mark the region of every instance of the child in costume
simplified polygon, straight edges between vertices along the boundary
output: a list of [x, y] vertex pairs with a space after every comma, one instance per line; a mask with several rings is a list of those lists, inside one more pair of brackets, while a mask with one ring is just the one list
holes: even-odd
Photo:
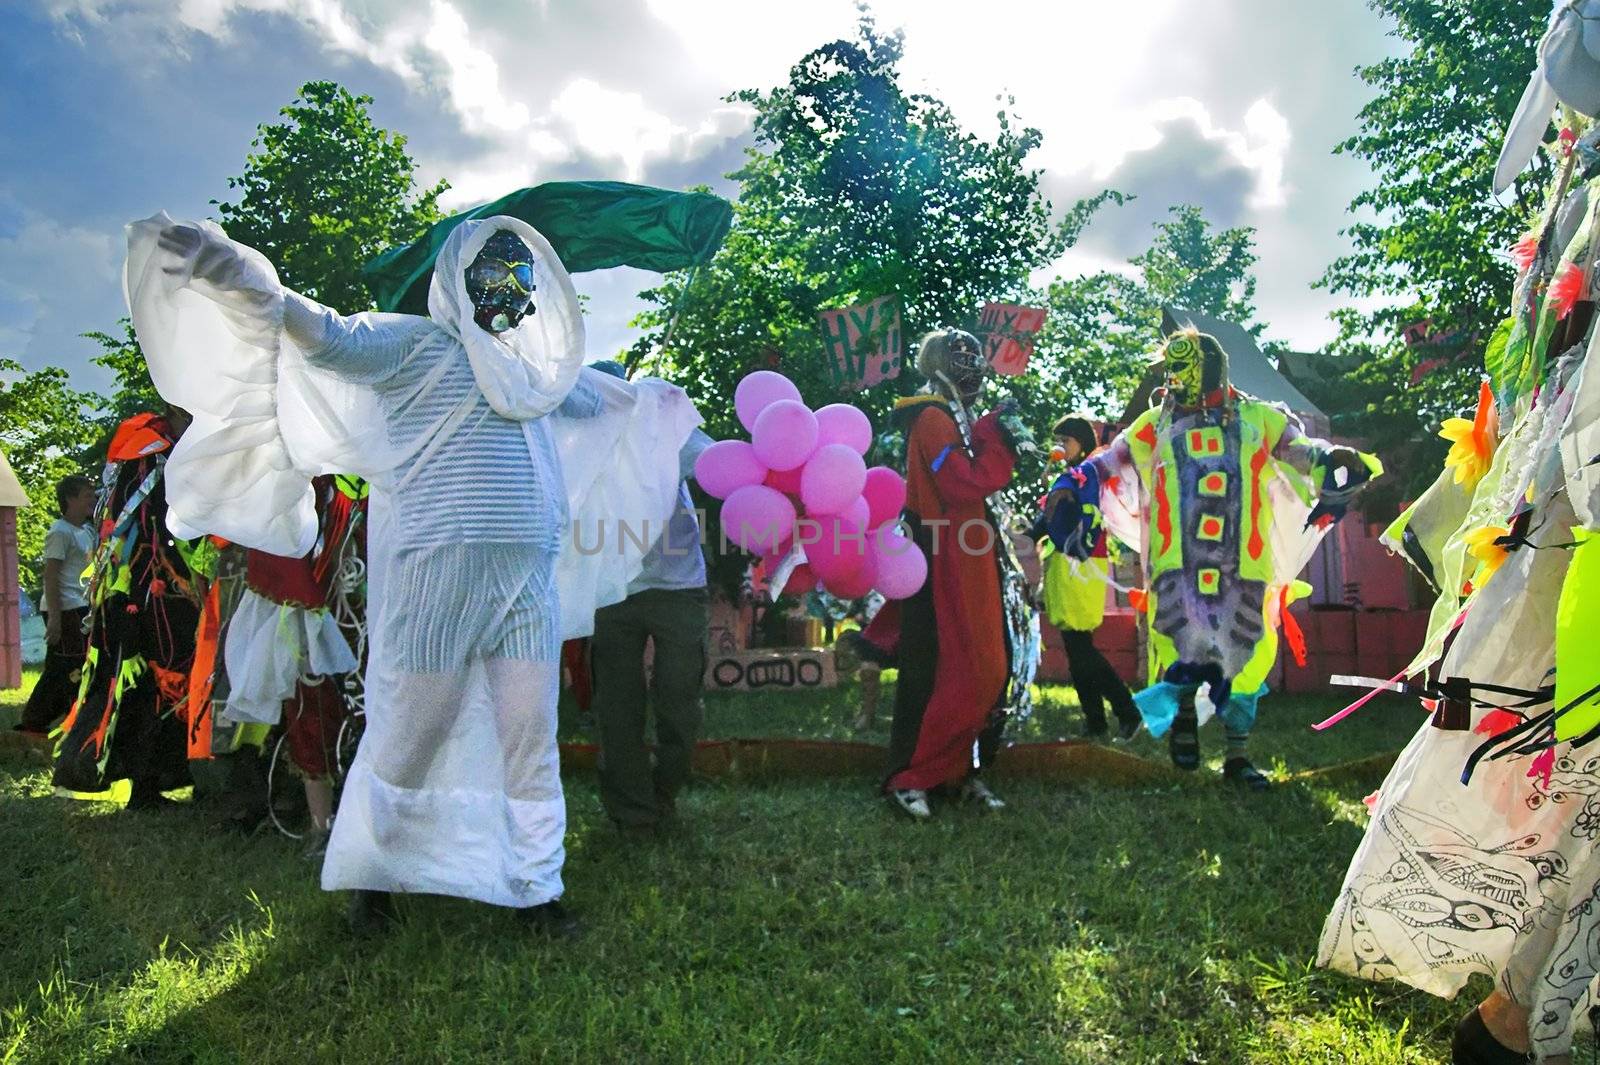
[[[546, 240], [526, 223], [506, 216], [464, 220], [450, 231], [432, 268], [428, 316], [366, 313], [345, 317], [281, 286], [269, 261], [208, 223], [181, 223], [160, 215], [130, 227], [126, 285], [133, 321], [157, 388], [194, 405], [197, 433], [172, 457], [169, 524], [212, 533], [285, 558], [305, 557], [318, 537], [313, 476], [347, 471], [369, 481], [369, 655], [365, 679], [365, 732], [345, 783], [322, 871], [325, 890], [353, 890], [349, 919], [356, 930], [372, 929], [392, 917], [391, 892], [447, 894], [518, 909], [543, 933], [570, 936], [577, 926], [561, 903], [565, 813], [555, 736], [561, 639], [590, 632], [596, 607], [622, 598], [644, 555], [617, 528], [665, 523], [678, 498], [677, 451], [699, 419], [683, 392], [659, 382], [631, 385], [583, 368], [583, 327], [571, 279]], [[576, 550], [598, 534], [612, 538], [604, 558]]]
[[[1118, 723], [1117, 740], [1126, 742], [1136, 734], [1142, 722], [1127, 687], [1094, 643], [1093, 635], [1103, 622], [1110, 567], [1107, 538], [1092, 508], [1084, 508], [1077, 499], [1076, 484], [1071, 478], [1058, 478], [1045, 500], [1029, 536], [1041, 546], [1043, 607], [1049, 620], [1059, 629], [1068, 662], [1070, 678], [1084, 713], [1086, 738], [1099, 739], [1109, 735], [1104, 706], [1109, 701]], [[1099, 448], [1092, 424], [1084, 416], [1070, 415], [1059, 420], [1053, 429], [1057, 448], [1064, 462], [1074, 466]], [[1068, 529], [1065, 522], [1074, 514], [1086, 519], [1078, 529]], [[1070, 544], [1071, 551], [1054, 550], [1055, 540]], [[1075, 540], [1080, 536], [1088, 538], [1087, 550]], [[1050, 524], [1059, 517], [1053, 536]]]
[[1014, 647], [1003, 589], [1002, 551], [1010, 557], [1010, 544], [993, 519], [986, 499], [1010, 483], [1018, 446], [999, 409], [969, 422], [968, 409], [980, 395], [984, 368], [980, 344], [971, 334], [950, 328], [927, 335], [918, 349], [917, 368], [928, 381], [928, 392], [898, 401], [894, 414], [905, 435], [906, 518], [918, 547], [928, 556], [930, 577], [918, 592], [900, 603], [899, 670], [889, 748], [891, 768], [884, 789], [892, 805], [919, 821], [933, 816], [927, 797], [931, 789], [953, 787], [959, 799], [996, 809], [1005, 805], [976, 774], [997, 753], [1005, 720], [1004, 706]]
[[74, 474], [57, 482], [56, 493], [59, 515], [47, 532], [43, 555], [45, 562], [41, 607], [46, 617], [46, 660], [15, 730], [43, 736], [69, 712], [79, 687], [80, 674], [87, 648], [84, 630], [89, 611], [82, 574], [89, 568], [96, 541], [92, 520], [97, 502], [96, 486], [91, 478]]
[[230, 689], [218, 717], [225, 724], [283, 725], [291, 760], [302, 776], [311, 824], [306, 854], [315, 858], [325, 851], [333, 809], [333, 778], [339, 730], [347, 715], [341, 679], [359, 669], [359, 662], [330, 607], [337, 592], [336, 582], [346, 553], [357, 553], [363, 491], [343, 492], [330, 476], [314, 480], [319, 528], [318, 543], [310, 554], [294, 560], [251, 548], [246, 556], [245, 589], [229, 622], [223, 653]]
[[166, 470], [171, 451], [190, 423], [187, 412], [170, 406], [164, 416], [140, 414], [123, 421], [110, 441], [99, 515], [99, 541], [91, 575], [88, 647], [76, 704], [62, 725], [53, 777], [55, 786], [76, 792], [100, 793], [124, 778], [132, 782], [129, 810], [150, 809], [171, 804], [161, 793], [188, 784], [186, 727], [178, 712], [185, 702], [203, 591], [190, 567], [190, 545], [174, 538], [166, 523]]
[[[1167, 734], [1173, 764], [1194, 771], [1200, 762], [1198, 727], [1214, 710], [1223, 720], [1227, 743], [1224, 777], [1253, 791], [1265, 790], [1269, 782], [1247, 759], [1247, 741], [1276, 651], [1277, 624], [1293, 593], [1293, 579], [1359, 487], [1382, 470], [1376, 458], [1306, 437], [1286, 409], [1239, 394], [1228, 383], [1226, 354], [1215, 338], [1187, 328], [1168, 337], [1159, 355], [1166, 384], [1155, 403], [1105, 449], [1058, 480], [1075, 497], [1057, 507], [1060, 528], [1072, 528], [1089, 508], [1098, 508], [1113, 535], [1142, 552], [1152, 684], [1136, 696], [1136, 704], [1152, 736]], [[1055, 541], [1055, 548], [1086, 558], [1091, 540]], [[1196, 705], [1202, 686], [1208, 699]]]

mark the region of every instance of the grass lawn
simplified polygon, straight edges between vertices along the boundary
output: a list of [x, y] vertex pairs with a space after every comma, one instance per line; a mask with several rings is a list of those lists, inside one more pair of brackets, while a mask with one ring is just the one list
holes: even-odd
[[[290, 841], [268, 833], [245, 839], [217, 835], [197, 810], [145, 816], [51, 797], [44, 770], [11, 757], [0, 771], [0, 1061], [186, 1062], [427, 1061], [698, 1062], [1439, 1062], [1460, 1005], [1311, 969], [1320, 923], [1363, 828], [1361, 798], [1381, 780], [1381, 767], [1320, 776], [1295, 773], [1396, 751], [1422, 719], [1412, 702], [1377, 703], [1325, 736], [1305, 727], [1338, 704], [1332, 697], [1264, 700], [1256, 760], [1284, 781], [1267, 796], [1239, 796], [1205, 770], [1195, 779], [1145, 790], [993, 777], [1012, 809], [990, 816], [948, 809], [931, 825], [907, 824], [874, 798], [874, 779], [701, 784], [684, 797], [684, 827], [659, 845], [625, 846], [609, 828], [587, 776], [569, 775], [568, 899], [587, 924], [577, 945], [553, 946], [529, 938], [506, 912], [440, 898], [402, 899], [405, 924], [378, 942], [354, 943], [343, 932], [340, 900], [322, 894]], [[743, 695], [708, 698], [708, 736], [848, 736], [853, 688], [801, 696]], [[1078, 731], [1067, 689], [1048, 687], [1020, 739], [1055, 739]], [[0, 694], [0, 727], [13, 721], [16, 693]], [[1215, 724], [1201, 734], [1209, 755], [1221, 754]], [[1143, 738], [1134, 752], [1158, 759], [1165, 749]], [[567, 720], [563, 738], [583, 739], [580, 721]]]

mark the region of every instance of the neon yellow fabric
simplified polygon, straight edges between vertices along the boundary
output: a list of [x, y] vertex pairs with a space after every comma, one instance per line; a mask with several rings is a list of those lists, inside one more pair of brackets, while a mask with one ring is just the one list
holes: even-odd
[[1104, 616], [1109, 562], [1105, 557], [1076, 561], [1052, 548], [1047, 551], [1042, 550], [1044, 571], [1044, 594], [1046, 614], [1050, 622], [1058, 628], [1076, 631], [1093, 631], [1101, 626]]
[[[1600, 686], [1600, 656], [1594, 649], [1595, 634], [1600, 631], [1600, 547], [1595, 546], [1600, 539], [1595, 532], [1579, 527], [1573, 530], [1573, 539], [1581, 545], [1572, 549], [1572, 557], [1563, 582], [1556, 615], [1556, 682], [1555, 705], [1559, 709]], [[1588, 732], [1600, 723], [1600, 694], [1594, 694], [1556, 719], [1557, 740], [1571, 740]]]

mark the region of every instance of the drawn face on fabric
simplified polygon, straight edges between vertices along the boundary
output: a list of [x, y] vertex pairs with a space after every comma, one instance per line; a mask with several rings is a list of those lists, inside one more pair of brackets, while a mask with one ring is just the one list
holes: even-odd
[[466, 289], [474, 307], [474, 322], [493, 335], [516, 327], [524, 317], [534, 312], [533, 300], [535, 289], [532, 251], [523, 240], [510, 231], [501, 230], [490, 236], [465, 272]]

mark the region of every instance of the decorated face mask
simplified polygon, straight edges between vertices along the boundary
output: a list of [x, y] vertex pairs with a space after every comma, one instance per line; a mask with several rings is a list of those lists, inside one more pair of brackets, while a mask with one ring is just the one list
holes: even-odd
[[1202, 334], [1178, 333], [1169, 337], [1163, 349], [1164, 372], [1169, 391], [1180, 405], [1191, 407], [1203, 406], [1226, 397], [1226, 357], [1217, 341]]
[[946, 334], [946, 373], [952, 384], [964, 398], [976, 396], [981, 388], [986, 366], [979, 341], [973, 335], [964, 331], [951, 329]]
[[474, 321], [488, 332], [498, 334], [516, 327], [525, 316], [534, 313], [533, 253], [521, 239], [509, 231], [501, 230], [490, 237], [466, 270], [466, 287], [474, 308]]

